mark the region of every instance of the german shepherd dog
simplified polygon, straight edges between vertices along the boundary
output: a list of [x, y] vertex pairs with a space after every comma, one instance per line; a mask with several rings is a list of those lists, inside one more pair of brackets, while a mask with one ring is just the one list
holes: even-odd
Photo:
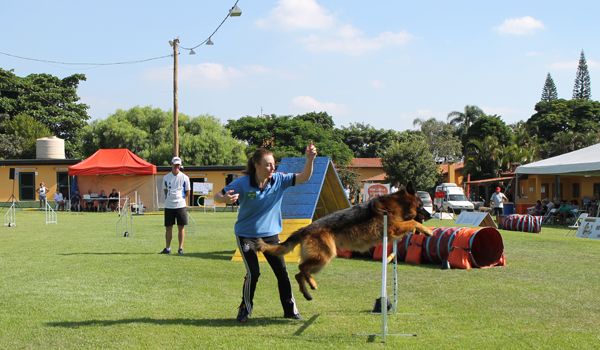
[[329, 263], [336, 254], [336, 247], [356, 251], [364, 252], [382, 242], [383, 220], [384, 213], [388, 214], [388, 238], [393, 239], [399, 239], [405, 234], [415, 230], [431, 236], [431, 231], [421, 224], [423, 219], [430, 218], [429, 213], [422, 208], [422, 203], [419, 197], [415, 195], [414, 189], [410, 183], [407, 188], [391, 194], [377, 197], [367, 202], [328, 215], [313, 222], [309, 225], [294, 232], [286, 241], [279, 244], [268, 244], [261, 240], [258, 241], [258, 250], [274, 255], [283, 255], [291, 251], [297, 244], [301, 244], [301, 258], [299, 266], [300, 271], [295, 277], [299, 285], [300, 290], [307, 300], [313, 300], [306, 286], [307, 282], [312, 290], [317, 289], [317, 283], [311, 275], [318, 272]]

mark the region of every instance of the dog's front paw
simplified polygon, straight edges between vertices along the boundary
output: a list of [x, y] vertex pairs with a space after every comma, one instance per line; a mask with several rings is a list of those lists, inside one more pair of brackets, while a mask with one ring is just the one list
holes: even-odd
[[433, 235], [433, 231], [429, 228], [425, 226], [421, 225], [420, 224], [417, 228], [417, 229], [419, 232], [424, 234], [428, 236], [432, 236]]

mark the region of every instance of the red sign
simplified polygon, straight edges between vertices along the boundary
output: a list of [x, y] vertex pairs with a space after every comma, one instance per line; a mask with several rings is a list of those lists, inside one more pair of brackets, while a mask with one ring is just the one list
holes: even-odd
[[368, 187], [368, 193], [369, 199], [375, 198], [375, 197], [388, 194], [388, 189], [383, 185], [379, 184], [375, 184]]
[[445, 198], [445, 192], [441, 191], [437, 192], [435, 192], [434, 197], [437, 198]]

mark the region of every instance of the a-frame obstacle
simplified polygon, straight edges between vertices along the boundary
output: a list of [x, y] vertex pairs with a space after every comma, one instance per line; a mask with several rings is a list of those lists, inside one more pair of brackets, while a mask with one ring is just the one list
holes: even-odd
[[[309, 224], [313, 221], [336, 211], [350, 207], [350, 201], [346, 198], [342, 184], [330, 158], [326, 157], [317, 157], [313, 164], [313, 174], [308, 182], [288, 188], [284, 194], [282, 202], [282, 223], [283, 229], [279, 236], [281, 241], [285, 241], [291, 233]], [[283, 158], [276, 171], [288, 173], [301, 173], [304, 167], [305, 158]], [[297, 263], [300, 258], [300, 246], [296, 246], [293, 251], [285, 255], [285, 261]], [[237, 249], [231, 261], [242, 261], [241, 253]], [[265, 261], [264, 256], [259, 252], [259, 261]]]

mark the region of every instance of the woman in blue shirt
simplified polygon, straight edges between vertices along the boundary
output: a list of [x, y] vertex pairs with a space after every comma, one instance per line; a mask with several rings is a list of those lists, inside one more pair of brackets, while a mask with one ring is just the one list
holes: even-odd
[[[254, 249], [257, 238], [262, 238], [265, 242], [274, 244], [279, 243], [278, 234], [282, 231], [281, 205], [283, 194], [286, 188], [308, 181], [312, 175], [313, 167], [313, 162], [317, 154], [316, 148], [311, 142], [306, 149], [306, 160], [303, 171], [298, 174], [287, 174], [275, 172], [275, 161], [272, 152], [263, 148], [257, 149], [248, 160], [245, 175], [235, 180], [215, 195], [215, 201], [223, 203], [232, 204], [238, 201], [239, 205], [238, 217], [234, 229], [239, 250], [241, 252], [246, 269], [246, 275], [244, 280], [242, 300], [238, 310], [237, 320], [243, 323], [247, 321], [252, 312], [254, 294], [260, 271], [257, 254]], [[301, 319], [291, 289], [291, 285], [287, 272], [284, 257], [264, 254], [267, 261], [271, 267], [277, 278], [281, 304], [284, 310], [284, 318]]]

